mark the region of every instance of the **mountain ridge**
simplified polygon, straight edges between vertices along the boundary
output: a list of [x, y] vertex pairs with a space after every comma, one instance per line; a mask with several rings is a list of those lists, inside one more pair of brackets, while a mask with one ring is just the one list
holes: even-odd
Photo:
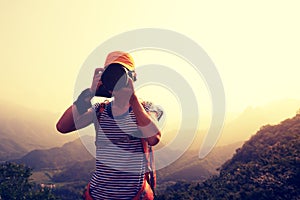
[[48, 149], [36, 150], [31, 151], [21, 158], [13, 161], [24, 164], [36, 170], [51, 169], [62, 169], [68, 166], [78, 162], [82, 162], [92, 160], [93, 158], [87, 150], [82, 144], [80, 138], [75, 140], [67, 143], [60, 147], [56, 147]]
[[226, 162], [221, 166], [219, 175], [211, 178], [201, 183], [195, 183], [179, 182], [169, 187], [159, 195], [158, 200], [185, 199], [250, 199], [287, 199], [296, 200], [300, 199], [300, 190], [299, 186], [300, 174], [300, 161], [299, 157], [300, 153], [300, 112], [295, 116], [285, 120], [276, 125], [266, 125], [261, 127], [249, 140], [244, 143], [242, 147], [237, 149], [233, 157]]
[[6, 105], [1, 103], [0, 108], [0, 138], [1, 142], [0, 147], [0, 161], [19, 158], [23, 156], [27, 153], [35, 149], [44, 149], [61, 146], [65, 143], [73, 140], [78, 137], [76, 134], [63, 135], [58, 132], [55, 127], [56, 122], [58, 119], [58, 115], [45, 111], [38, 111], [32, 110], [18, 105], [10, 104]]

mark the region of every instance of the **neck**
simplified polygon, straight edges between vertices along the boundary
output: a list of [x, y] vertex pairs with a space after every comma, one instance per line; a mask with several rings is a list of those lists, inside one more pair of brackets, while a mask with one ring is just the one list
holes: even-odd
[[116, 98], [115, 96], [113, 106], [115, 106], [121, 109], [124, 108], [126, 109], [129, 108], [129, 102], [126, 100], [120, 98]]

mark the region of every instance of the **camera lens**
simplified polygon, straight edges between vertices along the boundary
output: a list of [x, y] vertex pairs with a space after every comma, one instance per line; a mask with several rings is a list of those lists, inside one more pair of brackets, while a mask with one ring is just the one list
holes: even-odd
[[122, 88], [127, 86], [128, 82], [128, 78], [126, 69], [123, 66], [123, 65], [116, 63], [114, 63], [107, 66], [101, 77], [101, 80], [105, 88], [110, 91], [116, 90], [120, 90]]

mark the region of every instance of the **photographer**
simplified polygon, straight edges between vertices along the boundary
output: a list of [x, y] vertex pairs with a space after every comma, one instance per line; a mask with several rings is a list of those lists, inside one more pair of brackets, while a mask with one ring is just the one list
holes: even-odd
[[[94, 122], [96, 133], [96, 169], [90, 181], [85, 197], [85, 199], [116, 199], [120, 200], [124, 199], [153, 199], [153, 182], [151, 186], [149, 175], [152, 171], [149, 168], [149, 149], [160, 141], [161, 133], [154, 121], [162, 116], [162, 111], [156, 108], [153, 104], [139, 101], [135, 93], [133, 83], [136, 79], [136, 74], [133, 59], [128, 53], [117, 51], [111, 53], [107, 56], [104, 68], [96, 68], [91, 87], [83, 91], [75, 102], [64, 113], [57, 123], [57, 130], [63, 133], [68, 133], [87, 126]], [[113, 97], [112, 101], [108, 103], [97, 103], [92, 106], [90, 101], [94, 95], [98, 96]], [[154, 115], [157, 118], [150, 117]]]

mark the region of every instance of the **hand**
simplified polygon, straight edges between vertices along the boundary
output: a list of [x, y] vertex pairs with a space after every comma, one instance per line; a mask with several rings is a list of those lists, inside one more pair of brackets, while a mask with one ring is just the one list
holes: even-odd
[[102, 81], [100, 81], [103, 71], [104, 73], [104, 68], [96, 68], [95, 70], [93, 79], [92, 83], [91, 88], [90, 87], [92, 93], [94, 94], [99, 86], [102, 84]]
[[122, 99], [123, 102], [129, 102], [129, 104], [132, 97], [133, 96], [135, 96], [134, 88], [132, 79], [130, 77], [128, 80], [128, 83], [126, 87], [120, 88], [122, 89], [112, 91], [112, 93], [116, 100], [117, 99]]
[[131, 96], [129, 98], [129, 102], [132, 106], [134, 104], [133, 100], [134, 101], [138, 99], [135, 92], [134, 87], [133, 80], [130, 78], [128, 78], [128, 83], [127, 88], [128, 92]]
[[129, 101], [131, 100], [132, 96], [135, 96], [135, 93], [133, 81], [131, 78], [128, 78], [128, 82], [127, 86], [122, 90], [127, 94]]
[[134, 94], [135, 93], [134, 88], [133, 80], [129, 77], [128, 78], [128, 84], [126, 88], [132, 93], [130, 94]]

